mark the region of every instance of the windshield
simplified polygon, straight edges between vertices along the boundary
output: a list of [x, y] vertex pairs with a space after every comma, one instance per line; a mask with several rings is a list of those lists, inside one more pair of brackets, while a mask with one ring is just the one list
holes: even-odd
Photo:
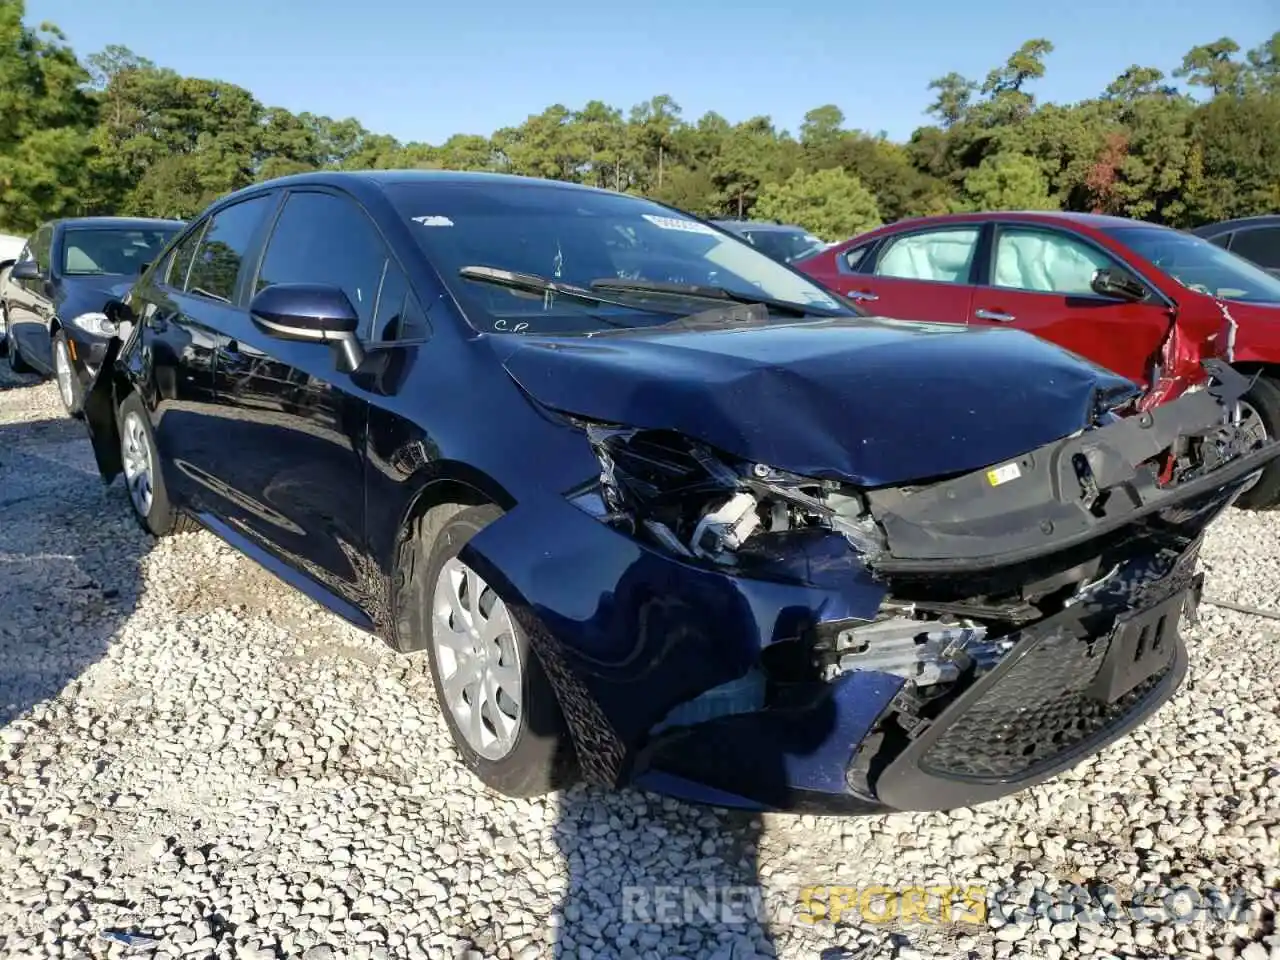
[[1280, 280], [1248, 261], [1197, 236], [1166, 228], [1146, 226], [1111, 229], [1107, 233], [1145, 258], [1186, 287], [1221, 299], [1257, 302], [1280, 303]]
[[747, 235], [754, 246], [767, 255], [783, 262], [789, 263], [815, 252], [826, 245], [819, 238], [800, 229], [792, 230], [748, 230]]
[[[709, 308], [708, 299], [670, 288], [712, 288], [789, 305], [814, 316], [857, 315], [831, 294], [738, 239], [650, 201], [621, 194], [573, 190], [538, 182], [479, 182], [389, 184], [386, 193], [415, 236], [417, 242], [477, 328], [495, 332], [586, 333], [615, 328], [651, 326]], [[486, 267], [544, 278], [565, 286], [600, 290], [607, 284], [610, 303], [494, 284], [458, 275], [463, 267]], [[645, 282], [667, 286], [644, 289]], [[794, 308], [787, 319], [795, 323]]]
[[134, 276], [155, 257], [181, 227], [176, 225], [156, 228], [72, 228], [64, 232], [62, 274], [69, 276]]

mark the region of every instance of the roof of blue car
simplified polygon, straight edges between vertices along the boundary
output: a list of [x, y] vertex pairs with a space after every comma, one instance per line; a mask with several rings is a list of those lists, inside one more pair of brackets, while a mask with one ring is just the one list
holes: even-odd
[[315, 171], [291, 175], [262, 182], [244, 189], [248, 191], [268, 186], [274, 187], [311, 183], [346, 184], [374, 184], [379, 186], [408, 183], [439, 184], [491, 184], [497, 186], [535, 186], [587, 192], [607, 192], [594, 187], [562, 181], [500, 173], [444, 170], [369, 170], [365, 171]]
[[95, 227], [102, 228], [141, 229], [152, 228], [163, 225], [168, 226], [180, 227], [184, 225], [184, 221], [173, 219], [136, 217], [96, 216], [63, 218], [51, 222], [64, 227], [85, 228]]

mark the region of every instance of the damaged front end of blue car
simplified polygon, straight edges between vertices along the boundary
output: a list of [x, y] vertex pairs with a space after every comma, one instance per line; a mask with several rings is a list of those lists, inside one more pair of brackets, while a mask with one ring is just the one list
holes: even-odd
[[1137, 416], [1120, 417], [1100, 408], [1087, 427], [998, 463], [922, 482], [870, 486], [805, 476], [672, 430], [634, 427], [563, 411], [553, 414], [583, 434], [600, 463], [599, 477], [563, 495], [520, 504], [469, 542], [463, 558], [503, 590], [553, 682], [585, 777], [606, 786], [628, 783], [696, 801], [743, 808], [842, 813], [953, 808], [999, 798], [1068, 769], [1141, 723], [1176, 691], [1187, 668], [1178, 620], [1195, 612], [1201, 587], [1195, 564], [1203, 533], [1280, 448], [1251, 445], [1226, 414], [1249, 383], [1220, 365], [1209, 388]]

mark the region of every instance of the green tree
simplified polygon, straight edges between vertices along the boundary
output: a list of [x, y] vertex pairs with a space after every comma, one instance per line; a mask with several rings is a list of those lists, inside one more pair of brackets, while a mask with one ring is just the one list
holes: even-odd
[[1276, 31], [1267, 41], [1248, 52], [1247, 57], [1249, 73], [1248, 82], [1259, 91], [1273, 95], [1280, 94], [1280, 31]]
[[1058, 208], [1057, 203], [1050, 197], [1048, 181], [1039, 163], [1030, 157], [1018, 154], [1000, 154], [984, 159], [980, 166], [965, 177], [963, 203], [966, 208], [976, 210], [1050, 210]]
[[833, 241], [844, 239], [877, 226], [882, 222], [875, 198], [856, 177], [837, 167], [813, 172], [796, 171], [785, 182], [768, 184], [762, 190], [755, 208], [756, 217], [801, 225], [824, 240]]
[[927, 112], [937, 117], [944, 127], [949, 127], [962, 121], [967, 117], [977, 86], [974, 82], [953, 71], [930, 82], [929, 89], [936, 92], [936, 97]]
[[89, 88], [90, 76], [65, 41], [65, 36], [51, 23], [32, 29], [23, 24], [24, 4], [19, 0], [0, 1], [0, 119], [0, 221], [7, 229], [22, 232], [48, 217], [95, 212], [88, 166], [94, 150], [89, 134], [97, 115], [96, 95]]
[[1193, 221], [1202, 222], [1226, 219], [1258, 213], [1280, 211], [1280, 95], [1255, 93], [1239, 97], [1217, 97], [1196, 111], [1193, 134], [1202, 166], [1200, 183], [1189, 190]]
[[1174, 76], [1186, 79], [1188, 84], [1208, 89], [1213, 96], [1241, 92], [1245, 75], [1244, 66], [1233, 58], [1241, 49], [1234, 40], [1224, 37], [1216, 41], [1195, 47], [1184, 56], [1181, 66], [1174, 71]]

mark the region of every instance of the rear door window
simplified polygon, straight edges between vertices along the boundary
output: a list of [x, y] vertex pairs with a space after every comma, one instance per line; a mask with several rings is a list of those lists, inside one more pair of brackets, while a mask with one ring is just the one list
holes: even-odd
[[237, 278], [272, 199], [269, 195], [262, 195], [239, 202], [216, 213], [210, 222], [192, 261], [184, 290], [192, 294], [223, 302], [231, 302], [235, 295]]
[[178, 290], [184, 290], [191, 264], [196, 250], [200, 243], [208, 221], [199, 224], [175, 247], [158, 273], [161, 282]]
[[883, 277], [961, 284], [968, 284], [981, 231], [980, 226], [952, 228], [915, 233], [890, 239], [879, 255], [874, 274]]

